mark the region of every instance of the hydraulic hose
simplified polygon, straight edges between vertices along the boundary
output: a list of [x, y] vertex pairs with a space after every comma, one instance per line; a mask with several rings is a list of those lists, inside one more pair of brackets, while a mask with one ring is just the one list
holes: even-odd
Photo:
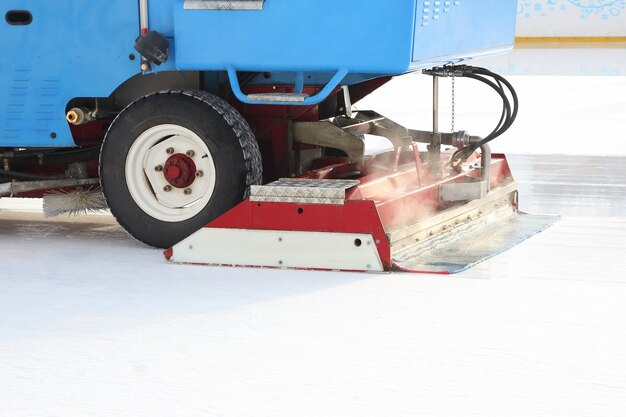
[[[466, 161], [477, 149], [498, 137], [508, 130], [514, 122], [518, 114], [519, 104], [518, 96], [515, 90], [508, 80], [501, 76], [485, 68], [461, 65], [459, 66], [449, 66], [439, 67], [422, 71], [426, 74], [443, 77], [463, 77], [472, 79], [484, 83], [495, 91], [501, 97], [503, 104], [502, 114], [499, 121], [494, 130], [482, 140], [458, 150], [453, 154], [449, 162], [450, 165], [457, 166]], [[512, 99], [512, 104], [507, 94], [507, 89]]]
[[24, 179], [31, 180], [44, 180], [53, 179], [56, 177], [51, 177], [31, 174], [27, 173], [11, 171], [0, 170], [0, 177], [11, 177]]

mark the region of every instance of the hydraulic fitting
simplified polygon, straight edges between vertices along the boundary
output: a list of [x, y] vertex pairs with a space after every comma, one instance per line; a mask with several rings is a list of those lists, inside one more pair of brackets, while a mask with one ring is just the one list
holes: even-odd
[[75, 107], [68, 111], [66, 115], [66, 120], [70, 123], [74, 125], [81, 125], [92, 121], [94, 118], [91, 112], [87, 108], [83, 107]]

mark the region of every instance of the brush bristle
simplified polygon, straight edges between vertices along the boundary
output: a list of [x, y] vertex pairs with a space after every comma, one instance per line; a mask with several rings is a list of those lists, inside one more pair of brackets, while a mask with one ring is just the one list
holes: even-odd
[[92, 213], [103, 211], [108, 208], [100, 188], [94, 189], [81, 189], [68, 192], [57, 191], [46, 194], [43, 198], [43, 211], [45, 217], [52, 217], [66, 214], [67, 216]]

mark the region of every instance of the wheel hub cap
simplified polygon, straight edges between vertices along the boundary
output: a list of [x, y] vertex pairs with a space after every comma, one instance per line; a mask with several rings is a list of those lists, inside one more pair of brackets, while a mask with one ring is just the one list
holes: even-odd
[[188, 129], [178, 125], [166, 124], [155, 126], [147, 130], [136, 139], [127, 156], [125, 171], [128, 189], [136, 203], [144, 212], [161, 221], [172, 222], [184, 221], [198, 214], [211, 199], [216, 183], [216, 168], [211, 154], [207, 146], [199, 136]]
[[173, 155], [168, 158], [163, 167], [163, 174], [168, 183], [174, 187], [179, 188], [185, 188], [191, 185], [194, 181], [196, 177], [196, 166], [193, 160], [189, 156], [179, 153]]

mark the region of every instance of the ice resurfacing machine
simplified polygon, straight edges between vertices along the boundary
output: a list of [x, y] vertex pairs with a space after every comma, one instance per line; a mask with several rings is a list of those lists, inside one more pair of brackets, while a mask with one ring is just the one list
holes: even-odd
[[[146, 244], [167, 249], [165, 255], [172, 262], [200, 264], [363, 271], [402, 270], [447, 273], [459, 271], [521, 241], [552, 223], [552, 218], [518, 213], [517, 188], [503, 154], [492, 154], [488, 143], [506, 131], [517, 118], [518, 98], [508, 80], [484, 68], [466, 65], [474, 58], [511, 49], [514, 39], [517, 0], [122, 0], [64, 2], [7, 0], [2, 2], [0, 86], [0, 196], [43, 196], [47, 215], [108, 208], [130, 234]], [[470, 78], [492, 89], [502, 100], [502, 116], [491, 133], [483, 137], [463, 131], [441, 132], [438, 127], [438, 86], [440, 77]], [[354, 104], [396, 76], [419, 71], [433, 79], [433, 126], [427, 130], [409, 129], [373, 111], [355, 111]], [[372, 135], [388, 139], [389, 150], [366, 156], [365, 141]]]

